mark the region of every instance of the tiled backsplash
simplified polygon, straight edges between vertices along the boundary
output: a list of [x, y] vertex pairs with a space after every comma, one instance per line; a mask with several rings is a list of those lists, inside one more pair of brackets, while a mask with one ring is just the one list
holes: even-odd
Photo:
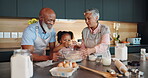
[[[72, 31], [74, 34], [75, 40], [80, 39], [81, 39], [81, 31], [88, 25], [86, 25], [84, 20], [77, 20], [57, 19], [55, 24], [54, 27], [56, 31], [56, 32], [61, 31]], [[29, 20], [31, 19], [15, 18], [0, 18], [0, 32], [8, 32], [12, 33], [15, 32], [20, 33], [18, 32], [23, 32], [23, 31], [28, 25], [28, 20]], [[114, 34], [113, 23], [120, 23], [119, 33], [120, 35], [120, 40], [125, 42], [126, 38], [132, 37], [136, 37], [137, 29], [137, 23], [129, 23], [123, 22], [107, 21], [98, 21], [102, 24], [104, 24], [110, 27], [111, 33], [111, 37], [113, 32]], [[21, 39], [19, 37], [15, 38], [11, 38], [13, 37], [9, 38], [0, 38], [0, 48], [7, 48], [16, 47], [20, 47], [20, 45]], [[111, 43], [113, 43], [112, 40]], [[4, 44], [6, 45], [3, 45]]]

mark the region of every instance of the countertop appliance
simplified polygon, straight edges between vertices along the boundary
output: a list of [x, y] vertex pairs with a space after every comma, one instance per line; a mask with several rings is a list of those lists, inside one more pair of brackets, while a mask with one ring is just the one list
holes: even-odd
[[127, 41], [131, 43], [132, 44], [140, 44], [141, 38], [127, 38]]

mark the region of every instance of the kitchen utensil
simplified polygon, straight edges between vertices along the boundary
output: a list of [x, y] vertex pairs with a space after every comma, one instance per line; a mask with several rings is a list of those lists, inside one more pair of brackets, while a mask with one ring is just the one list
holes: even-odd
[[79, 66], [80, 68], [88, 70], [101, 75], [102, 76], [106, 78], [117, 78], [117, 77], [112, 75], [108, 72], [98, 71], [84, 66], [80, 65]]
[[127, 67], [119, 60], [115, 60], [115, 64], [114, 62], [115, 65], [122, 74], [123, 72], [125, 76], [129, 76], [129, 73]]
[[81, 62], [82, 60], [82, 58], [81, 51], [74, 50], [70, 50], [66, 52], [68, 53], [64, 55], [65, 59], [70, 61]]

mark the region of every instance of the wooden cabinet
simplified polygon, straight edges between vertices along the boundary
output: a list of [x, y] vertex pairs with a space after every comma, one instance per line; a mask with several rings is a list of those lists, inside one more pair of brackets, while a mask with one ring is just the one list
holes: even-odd
[[104, 0], [86, 0], [86, 9], [95, 8], [97, 8], [99, 10], [100, 16], [99, 20], [102, 20], [103, 18], [103, 9], [102, 5], [103, 7], [102, 2]]
[[46, 7], [51, 8], [55, 11], [56, 14], [58, 19], [84, 19], [84, 15], [83, 14], [86, 9], [95, 8], [96, 8], [99, 10], [100, 14], [100, 19], [98, 20], [111, 21], [115, 21], [132, 22], [145, 22], [147, 16], [146, 11], [147, 13], [146, 6], [147, 8], [146, 3], [148, 1], [144, 0], [0, 0], [0, 7], [1, 13], [0, 11], [0, 16], [15, 17], [38, 17], [39, 13], [39, 12], [41, 9]]
[[146, 20], [146, 1], [144, 0], [133, 0], [133, 22], [145, 22]]
[[66, 0], [66, 18], [69, 19], [84, 19], [83, 12], [84, 14], [85, 6], [85, 0]]
[[0, 16], [7, 16], [12, 17], [16, 17], [16, 0], [0, 0]]
[[66, 10], [65, 5], [65, 0], [43, 0], [43, 8], [50, 8], [54, 10], [56, 14], [56, 18], [60, 19], [64, 19], [66, 17], [65, 12], [65, 8]]
[[133, 10], [133, 0], [119, 0], [119, 21], [132, 22]]
[[17, 6], [18, 4], [18, 12], [17, 10], [18, 17], [38, 17], [40, 9], [42, 8], [42, 0], [18, 0], [17, 4], [18, 2]]
[[103, 20], [112, 21], [118, 21], [118, 1], [120, 0], [103, 0]]

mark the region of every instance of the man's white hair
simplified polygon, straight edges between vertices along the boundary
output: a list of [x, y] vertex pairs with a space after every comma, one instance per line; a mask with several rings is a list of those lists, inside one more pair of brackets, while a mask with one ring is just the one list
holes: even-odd
[[84, 14], [85, 13], [92, 13], [93, 17], [94, 17], [98, 16], [98, 20], [100, 16], [99, 13], [98, 9], [94, 8], [90, 9], [85, 10]]

